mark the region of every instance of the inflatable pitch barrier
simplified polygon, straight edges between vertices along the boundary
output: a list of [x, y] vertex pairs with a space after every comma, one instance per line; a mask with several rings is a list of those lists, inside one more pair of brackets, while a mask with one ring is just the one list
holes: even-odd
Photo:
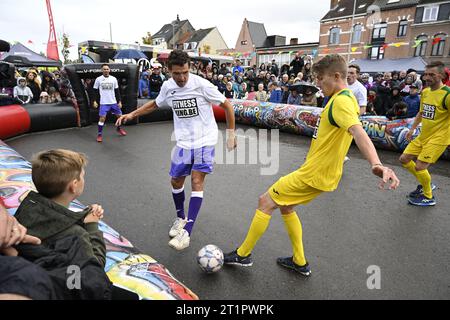
[[[142, 299], [151, 300], [198, 300], [197, 296], [173, 276], [165, 267], [150, 256], [142, 253], [125, 238], [105, 223], [100, 222], [99, 227], [103, 234], [107, 250], [105, 271], [115, 286], [134, 292]], [[31, 164], [13, 149], [0, 140], [0, 201], [11, 215], [14, 215], [21, 201], [25, 198], [29, 191], [34, 189], [31, 174]], [[69, 208], [74, 211], [81, 211], [86, 207], [79, 202], [74, 201]]]
[[[264, 128], [277, 129], [281, 131], [312, 137], [317, 121], [323, 110], [322, 108], [271, 103], [263, 103], [258, 101], [240, 100], [229, 100], [233, 106], [235, 114], [236, 122]], [[405, 138], [414, 121], [414, 118], [390, 120], [383, 116], [362, 116], [360, 119], [363, 127], [374, 144], [376, 148], [401, 152], [406, 148], [408, 142]], [[224, 114], [221, 107], [214, 106], [214, 111], [217, 121], [224, 121]], [[441, 157], [441, 159], [450, 160], [450, 145]], [[415, 138], [420, 132], [421, 127], [419, 126], [414, 133]]]

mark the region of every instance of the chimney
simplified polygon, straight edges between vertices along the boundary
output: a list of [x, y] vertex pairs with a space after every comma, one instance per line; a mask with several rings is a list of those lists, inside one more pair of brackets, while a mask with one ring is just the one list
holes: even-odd
[[298, 45], [298, 38], [291, 38], [290, 41], [290, 45]]
[[331, 10], [337, 6], [339, 4], [340, 0], [330, 0], [330, 10]]

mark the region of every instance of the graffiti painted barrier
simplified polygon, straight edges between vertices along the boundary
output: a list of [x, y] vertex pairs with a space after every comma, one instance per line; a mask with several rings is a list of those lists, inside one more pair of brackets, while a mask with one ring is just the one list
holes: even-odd
[[[103, 233], [107, 251], [105, 271], [114, 285], [138, 294], [141, 299], [154, 300], [197, 300], [197, 296], [174, 277], [165, 267], [150, 256], [142, 253], [125, 238], [101, 220], [98, 227]], [[32, 180], [30, 163], [14, 150], [0, 140], [0, 201], [13, 216], [21, 202], [28, 194], [30, 190], [35, 190]], [[72, 211], [81, 211], [87, 207], [75, 200], [69, 207]]]
[[[240, 100], [230, 100], [233, 106], [235, 114], [236, 122], [249, 125], [265, 128], [278, 129], [282, 131], [307, 136], [312, 136], [318, 119], [323, 111], [322, 108], [281, 104], [268, 103], [264, 103], [256, 101]], [[360, 119], [363, 127], [377, 148], [402, 152], [409, 143], [405, 138], [406, 134], [409, 130], [414, 122], [414, 118], [394, 120], [389, 120], [383, 116], [362, 116]], [[440, 159], [450, 160], [450, 146]], [[420, 125], [414, 134], [415, 138], [420, 132]]]

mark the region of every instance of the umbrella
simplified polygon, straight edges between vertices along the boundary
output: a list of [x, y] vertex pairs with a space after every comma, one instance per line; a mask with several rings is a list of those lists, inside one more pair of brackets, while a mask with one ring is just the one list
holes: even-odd
[[314, 94], [318, 92], [319, 90], [320, 89], [310, 83], [304, 82], [298, 82], [298, 81], [293, 84], [289, 86], [289, 90], [295, 90], [301, 94], [305, 94], [305, 93], [309, 88], [312, 92], [312, 94]]
[[147, 59], [147, 57], [142, 51], [134, 49], [125, 49], [117, 52], [117, 53], [114, 57], [114, 59], [135, 59], [137, 60], [143, 58]]
[[8, 55], [3, 61], [7, 62], [12, 63], [18, 66], [33, 66], [33, 63], [27, 58], [22, 56], [14, 55]]
[[8, 42], [1, 40], [0, 41], [0, 52], [9, 52], [10, 50], [10, 44]]

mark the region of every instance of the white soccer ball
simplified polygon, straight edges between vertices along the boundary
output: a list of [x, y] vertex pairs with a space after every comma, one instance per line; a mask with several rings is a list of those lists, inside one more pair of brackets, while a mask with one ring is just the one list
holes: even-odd
[[207, 273], [213, 273], [219, 271], [222, 267], [224, 263], [224, 256], [222, 250], [215, 245], [209, 244], [200, 249], [197, 255], [197, 261], [200, 268]]

